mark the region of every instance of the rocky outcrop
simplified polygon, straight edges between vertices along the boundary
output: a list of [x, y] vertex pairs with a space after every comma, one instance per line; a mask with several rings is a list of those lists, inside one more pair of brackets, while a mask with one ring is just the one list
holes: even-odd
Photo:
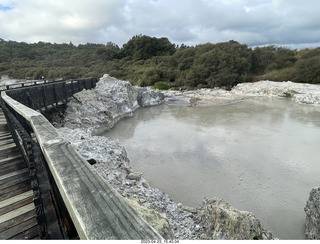
[[320, 104], [320, 86], [311, 84], [299, 83], [289, 82], [291, 81], [284, 82], [262, 81], [252, 83], [243, 83], [239, 84], [230, 92], [236, 95], [255, 96], [269, 96], [290, 97], [294, 101], [298, 103], [313, 104]]
[[304, 208], [306, 215], [305, 232], [307, 239], [315, 240], [319, 240], [320, 238], [320, 187], [315, 187], [317, 188], [313, 188], [311, 192], [305, 208]]
[[234, 87], [230, 92], [223, 89], [213, 88], [215, 89], [201, 89], [189, 91], [165, 91], [166, 98], [165, 99], [167, 103], [172, 104], [193, 106], [197, 105], [199, 106], [217, 104], [226, 104], [236, 102], [243, 99], [254, 96], [283, 97], [289, 97], [295, 102], [309, 104], [320, 104], [320, 85], [316, 85], [301, 83], [285, 82], [263, 81], [252, 83], [241, 83]]
[[152, 209], [140, 206], [140, 204], [136, 201], [128, 199], [126, 199], [129, 203], [136, 211], [139, 215], [149, 223], [163, 238], [167, 240], [174, 239], [173, 231], [172, 230], [171, 226], [170, 226], [166, 216]]
[[162, 93], [146, 88], [132, 86], [129, 82], [118, 80], [105, 74], [96, 85], [96, 89], [84, 90], [74, 95], [81, 103], [74, 99], [71, 99], [68, 105], [65, 121], [65, 126], [69, 128], [77, 128], [88, 129], [92, 134], [97, 135], [109, 130], [119, 121], [123, 118], [132, 116], [133, 114], [138, 108], [162, 104], [164, 97]]
[[272, 240], [272, 234], [267, 230], [263, 227], [259, 219], [255, 217], [253, 213], [237, 210], [221, 199], [217, 198], [213, 198], [205, 201], [202, 206], [198, 210], [198, 212], [195, 218], [195, 221], [197, 225], [198, 239], [228, 240]]

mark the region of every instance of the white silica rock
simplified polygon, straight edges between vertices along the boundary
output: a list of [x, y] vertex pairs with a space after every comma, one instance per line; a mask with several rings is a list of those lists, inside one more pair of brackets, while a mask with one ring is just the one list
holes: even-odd
[[99, 81], [94, 89], [88, 90], [84, 90], [74, 95], [81, 103], [72, 98], [68, 104], [68, 108], [66, 112], [65, 125], [69, 128], [89, 128], [93, 134], [100, 134], [112, 128], [120, 120], [125, 117], [132, 116], [133, 114], [138, 108], [157, 105], [161, 104], [164, 100], [163, 94], [157, 91], [151, 89], [133, 86], [128, 82], [119, 80], [108, 75], [104, 75]]

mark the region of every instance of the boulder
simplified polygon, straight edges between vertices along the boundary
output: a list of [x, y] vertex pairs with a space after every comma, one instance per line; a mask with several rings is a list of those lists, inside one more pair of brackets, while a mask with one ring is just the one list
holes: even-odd
[[136, 212], [152, 226], [163, 238], [167, 240], [169, 239], [173, 239], [174, 237], [172, 230], [172, 229], [169, 224], [168, 220], [166, 216], [156, 211], [155, 210], [140, 206], [135, 200], [127, 199], [126, 199], [132, 207], [132, 208], [136, 210]]
[[320, 238], [320, 187], [315, 187], [317, 188], [313, 188], [311, 192], [305, 208], [304, 209], [306, 213], [305, 233], [307, 239], [315, 240], [319, 240]]
[[204, 201], [203, 205], [199, 207], [196, 217], [197, 229], [200, 230], [198, 238], [200, 239], [227, 240], [271, 240], [272, 236], [271, 232], [264, 228], [258, 218], [254, 216], [254, 214], [250, 212], [237, 210], [219, 198], [215, 198]]
[[94, 89], [88, 90], [84, 90], [74, 95], [82, 103], [80, 103], [75, 99], [71, 98], [69, 102], [64, 123], [66, 127], [75, 128], [90, 129], [93, 135], [99, 135], [113, 128], [115, 124], [125, 117], [131, 117], [136, 110], [142, 107], [153, 106], [161, 104], [164, 100], [164, 96], [161, 92], [146, 88], [139, 87], [130, 85], [130, 82], [118, 80], [106, 74], [99, 81]]
[[140, 172], [133, 172], [129, 174], [128, 174], [126, 178], [132, 180], [139, 181], [141, 179], [142, 175], [142, 173]]

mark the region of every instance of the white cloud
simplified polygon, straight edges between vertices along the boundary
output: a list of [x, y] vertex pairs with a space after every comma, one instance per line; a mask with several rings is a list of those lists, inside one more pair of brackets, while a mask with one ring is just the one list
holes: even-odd
[[171, 42], [178, 44], [184, 43], [190, 45], [209, 42], [218, 42], [227, 41], [232, 39], [250, 45], [278, 44], [287, 45], [320, 45], [320, 16], [317, 11], [320, 7], [320, 1], [316, 0], [299, 1], [295, 0], [197, 0], [103, 0], [45, 0], [0, 0], [0, 32], [1, 38], [29, 42], [45, 41], [58, 43], [71, 41], [76, 44], [90, 42], [104, 43], [111, 41], [121, 45], [127, 42], [133, 35], [142, 34], [159, 37], [164, 36], [168, 37]]

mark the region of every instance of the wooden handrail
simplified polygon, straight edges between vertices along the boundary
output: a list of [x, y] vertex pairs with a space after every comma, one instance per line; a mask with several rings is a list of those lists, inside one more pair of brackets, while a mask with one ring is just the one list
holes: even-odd
[[144, 219], [140, 217], [134, 209], [125, 201], [121, 195], [112, 188], [87, 162], [82, 156], [75, 151], [70, 142], [66, 141], [59, 133], [46, 119], [43, 115], [27, 107], [8, 96], [2, 91], [1, 96], [5, 103], [27, 120], [30, 124], [36, 136], [42, 152], [68, 211], [79, 235], [80, 239], [101, 240], [110, 239], [133, 240], [149, 239], [147, 240], [163, 239]]

